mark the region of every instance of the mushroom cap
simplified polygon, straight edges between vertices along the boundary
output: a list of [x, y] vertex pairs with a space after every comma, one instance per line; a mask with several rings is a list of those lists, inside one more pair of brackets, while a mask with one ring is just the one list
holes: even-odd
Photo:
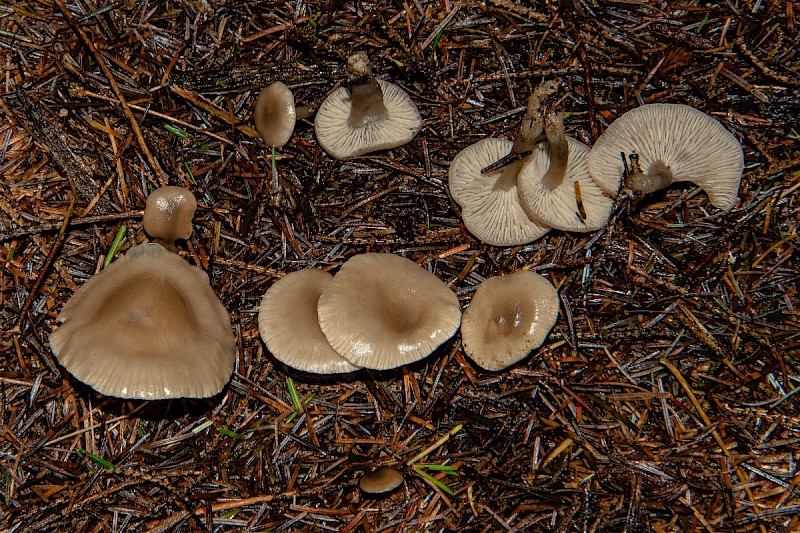
[[280, 361], [296, 369], [311, 373], [328, 374], [352, 372], [360, 369], [340, 356], [328, 343], [320, 328], [317, 313], [318, 299], [324, 288], [334, 277], [329, 273], [318, 269], [304, 269], [288, 274], [276, 282], [268, 289], [261, 302], [258, 319], [260, 334], [270, 352]]
[[382, 80], [376, 80], [383, 93], [383, 103], [387, 112], [386, 117], [377, 117], [372, 120], [363, 120], [361, 127], [353, 127], [349, 122], [352, 105], [350, 91], [344, 87], [337, 89], [324, 100], [318, 109], [315, 120], [315, 130], [319, 143], [326, 152], [336, 159], [347, 159], [360, 156], [371, 152], [398, 147], [410, 142], [421, 129], [422, 119], [417, 107], [406, 92], [396, 85]]
[[288, 142], [292, 135], [297, 118], [294, 97], [291, 90], [282, 82], [276, 81], [261, 91], [255, 103], [253, 118], [257, 132], [267, 145], [273, 148], [280, 148]]
[[184, 397], [209, 397], [219, 393], [231, 377], [236, 353], [228, 312], [209, 286], [208, 275], [158, 244], [143, 244], [129, 250], [125, 255], [88, 280], [65, 305], [57, 320], [62, 323], [50, 336], [51, 349], [60, 362], [75, 378], [108, 396], [151, 400]]
[[690, 106], [679, 104], [656, 103], [644, 105], [627, 112], [614, 121], [593, 146], [588, 159], [588, 165], [591, 176], [600, 187], [609, 194], [616, 195], [621, 183], [623, 171], [621, 152], [627, 156], [634, 152], [638, 154], [642, 169], [646, 172], [654, 162], [661, 161], [671, 169], [675, 181], [690, 181], [701, 187], [708, 195], [712, 205], [724, 210], [730, 210], [735, 204], [744, 166], [744, 158], [741, 145], [734, 135], [714, 118]]
[[354, 256], [344, 263], [331, 282], [326, 286], [319, 299], [318, 312], [320, 326], [330, 345], [343, 357], [355, 365], [378, 370], [394, 368], [424, 358], [456, 332], [460, 324], [461, 314], [457, 297], [444, 282], [427, 270], [410, 260], [397, 255], [385, 253], [368, 253]]
[[465, 352], [478, 366], [491, 371], [502, 370], [525, 358], [531, 351], [541, 345], [557, 320], [559, 305], [558, 294], [553, 285], [541, 275], [528, 271], [518, 271], [508, 275], [488, 278], [479, 284], [468, 308], [464, 311], [461, 329], [462, 341]]
[[525, 160], [520, 160], [494, 171], [482, 175], [481, 170], [509, 154], [513, 145], [512, 141], [489, 137], [467, 147], [457, 154], [449, 168], [449, 187], [452, 198], [462, 207], [462, 218], [465, 226], [475, 237], [487, 244], [505, 246], [525, 244], [536, 240], [546, 234], [550, 228], [528, 216], [518, 194], [517, 176]]
[[147, 199], [143, 219], [143, 225], [146, 232], [153, 238], [164, 243], [168, 248], [174, 248], [174, 242], [178, 239], [187, 239], [191, 236], [193, 229], [193, 217], [197, 207], [197, 202], [195, 197], [188, 189], [177, 186], [166, 186], [154, 189]]
[[397, 488], [403, 483], [404, 479], [401, 473], [395, 468], [388, 466], [382, 466], [373, 472], [364, 474], [359, 482], [359, 486], [365, 492], [371, 494], [381, 494], [389, 492]]
[[[576, 139], [567, 137], [569, 152], [566, 174], [562, 182], [552, 190], [546, 186], [542, 179], [547, 172], [550, 165], [550, 150], [549, 143], [540, 143], [528, 158], [518, 177], [519, 195], [528, 212], [541, 222], [554, 228], [566, 231], [589, 232], [605, 227], [610, 217], [613, 207], [613, 199], [604, 193], [589, 175], [587, 160], [590, 148]], [[577, 201], [576, 190], [580, 187], [581, 203], [586, 217], [582, 219]]]

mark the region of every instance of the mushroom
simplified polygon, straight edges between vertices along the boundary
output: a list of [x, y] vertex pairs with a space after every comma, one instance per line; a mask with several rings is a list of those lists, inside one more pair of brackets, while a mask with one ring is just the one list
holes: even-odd
[[403, 483], [404, 479], [401, 473], [395, 468], [388, 466], [382, 466], [373, 472], [364, 474], [359, 482], [359, 486], [365, 493], [374, 494], [384, 494], [392, 491], [399, 487]]
[[495, 371], [502, 370], [522, 360], [534, 349], [540, 346], [557, 320], [559, 301], [557, 291], [545, 277], [529, 271], [518, 271], [508, 275], [488, 278], [479, 284], [468, 308], [464, 311], [461, 329], [462, 341], [465, 352], [477, 365], [486, 370]]
[[319, 325], [330, 345], [343, 357], [355, 365], [378, 370], [386, 370], [416, 361], [425, 357], [457, 331], [461, 316], [458, 299], [448, 286], [433, 274], [410, 260], [393, 254], [383, 253], [367, 253], [354, 256], [344, 263], [331, 282], [326, 285], [319, 299], [318, 308]]
[[156, 241], [172, 251], [176, 249], [174, 243], [177, 239], [188, 239], [193, 231], [192, 220], [197, 207], [197, 202], [193, 194], [188, 189], [177, 186], [165, 186], [156, 189], [148, 196], [143, 218], [143, 225], [146, 232]]
[[320, 328], [317, 313], [318, 299], [324, 288], [334, 277], [329, 273], [318, 269], [304, 269], [288, 274], [276, 282], [268, 289], [261, 302], [258, 319], [260, 334], [270, 352], [280, 361], [296, 369], [307, 372], [325, 374], [352, 372], [359, 369], [340, 356], [328, 343]]
[[450, 193], [453, 198], [462, 207], [462, 218], [467, 229], [479, 240], [492, 245], [507, 246], [525, 244], [537, 240], [549, 231], [549, 227], [530, 218], [520, 200], [517, 185], [517, 177], [525, 160], [519, 160], [493, 171], [482, 173], [482, 169], [507, 155], [514, 143], [504, 139], [488, 138], [464, 148], [453, 160], [448, 171]]
[[359, 81], [349, 90], [342, 86], [328, 96], [319, 107], [315, 120], [315, 131], [320, 144], [325, 151], [336, 159], [348, 159], [376, 151], [398, 147], [410, 142], [421, 129], [422, 120], [418, 109], [407, 93], [394, 84], [373, 78], [368, 63], [364, 66], [365, 57], [363, 54], [348, 61], [350, 70], [358, 76]]
[[622, 182], [635, 194], [643, 195], [679, 181], [690, 181], [702, 188], [708, 194], [711, 204], [727, 212], [735, 204], [744, 166], [744, 158], [741, 144], [719, 121], [692, 107], [681, 104], [656, 103], [643, 105], [619, 116], [598, 139], [588, 156], [588, 168], [593, 179], [606, 193], [616, 196]]
[[290, 139], [294, 129], [297, 118], [294, 97], [291, 90], [282, 82], [276, 81], [261, 91], [255, 103], [253, 119], [257, 130], [260, 136], [269, 147], [274, 149], [283, 147]]
[[535, 147], [518, 176], [518, 188], [520, 197], [529, 214], [544, 224], [560, 230], [584, 232], [593, 231], [604, 227], [609, 220], [613, 206], [613, 200], [605, 194], [590, 177], [586, 161], [590, 150], [588, 146], [564, 134], [563, 113], [557, 113], [543, 122], [547, 141]]
[[51, 349], [61, 364], [76, 378], [103, 394], [117, 397], [149, 400], [185, 397], [210, 397], [220, 392], [230, 378], [236, 354], [228, 313], [209, 285], [207, 274], [158, 244], [152, 243], [133, 247], [122, 257], [88, 280], [65, 305], [57, 319], [61, 324], [50, 336]]

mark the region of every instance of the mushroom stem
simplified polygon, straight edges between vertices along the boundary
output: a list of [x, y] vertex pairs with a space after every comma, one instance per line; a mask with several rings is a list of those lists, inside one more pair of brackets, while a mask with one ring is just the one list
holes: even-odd
[[365, 83], [354, 86], [351, 90], [351, 111], [348, 120], [348, 124], [354, 128], [361, 128], [374, 121], [384, 119], [388, 117], [388, 111], [383, 101], [383, 92], [377, 81], [373, 77]]
[[569, 148], [564, 129], [564, 118], [563, 113], [554, 113], [549, 120], [545, 120], [545, 125], [544, 130], [549, 144], [550, 160], [550, 165], [543, 178], [543, 184], [548, 190], [552, 191], [561, 184], [566, 175], [569, 156]]
[[653, 162], [650, 166], [647, 173], [643, 172], [638, 160], [638, 154], [634, 153], [629, 156], [632, 169], [626, 178], [626, 186], [638, 194], [645, 195], [665, 188], [671, 184], [674, 177], [671, 169], [667, 164], [660, 160]]

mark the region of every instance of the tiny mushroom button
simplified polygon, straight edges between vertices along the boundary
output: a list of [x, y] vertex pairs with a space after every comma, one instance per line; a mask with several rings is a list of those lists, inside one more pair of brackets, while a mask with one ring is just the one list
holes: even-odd
[[187, 239], [191, 236], [193, 228], [192, 223], [197, 206], [197, 202], [193, 194], [188, 189], [177, 186], [165, 186], [156, 189], [148, 196], [143, 218], [143, 225], [145, 230], [152, 238], [172, 251], [175, 250], [174, 242], [179, 239]]
[[260, 136], [270, 148], [281, 148], [288, 142], [293, 133], [297, 117], [293, 92], [282, 82], [276, 81], [261, 91], [255, 103], [253, 119], [257, 130]]

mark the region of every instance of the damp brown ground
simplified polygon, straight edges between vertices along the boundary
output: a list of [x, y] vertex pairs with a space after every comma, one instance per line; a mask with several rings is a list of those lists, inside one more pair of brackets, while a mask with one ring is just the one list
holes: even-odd
[[[507, 0], [373, 3], [331, 2], [146, 1], [121, 2], [18, 0], [0, 2], [0, 116], [0, 274], [2, 342], [0, 370], [0, 529], [14, 531], [336, 531], [779, 532], [800, 530], [800, 471], [798, 264], [800, 35], [795, 2], [568, 2], [531, 5]], [[531, 245], [505, 248], [482, 245], [465, 231], [447, 189], [447, 166], [459, 149], [487, 136], [514, 137], [527, 96], [540, 82], [555, 79], [565, 86], [568, 134], [591, 144], [618, 115], [645, 102], [687, 103], [717, 118], [743, 142], [746, 164], [738, 202], [730, 214], [715, 210], [701, 190], [685, 183], [619, 209], [605, 229], [588, 235], [554, 231]], [[457, 335], [421, 363], [395, 371], [324, 380], [291, 372], [277, 363], [258, 338], [256, 311], [265, 289], [284, 274], [307, 266], [335, 271], [349, 256], [366, 251], [396, 252], [423, 264], [451, 286], [466, 307], [480, 279], [527, 267], [554, 282], [563, 301], [558, 322], [542, 348], [508, 371], [487, 374], [465, 358]], [[232, 381], [212, 399], [147, 403], [102, 397], [73, 379], [55, 360], [47, 343], [59, 310], [76, 289], [98, 270], [119, 234], [119, 254], [145, 240], [140, 215], [149, 188], [166, 183], [189, 187], [200, 200], [192, 239], [179, 247], [184, 258], [208, 271], [214, 289], [231, 312], [239, 351]], [[299, 103], [314, 105], [346, 78], [342, 61], [353, 51], [368, 51], [376, 73], [403, 86], [422, 110], [424, 129], [409, 146], [339, 163], [319, 149], [310, 121], [300, 122], [289, 144], [277, 153], [278, 189], [273, 191], [270, 154], [252, 129], [251, 107], [260, 88], [278, 78], [292, 87]], [[359, 477], [380, 465], [392, 465], [406, 477], [402, 488], [377, 500], [359, 491]], [[286, 378], [292, 378], [304, 407], [295, 412]]]

